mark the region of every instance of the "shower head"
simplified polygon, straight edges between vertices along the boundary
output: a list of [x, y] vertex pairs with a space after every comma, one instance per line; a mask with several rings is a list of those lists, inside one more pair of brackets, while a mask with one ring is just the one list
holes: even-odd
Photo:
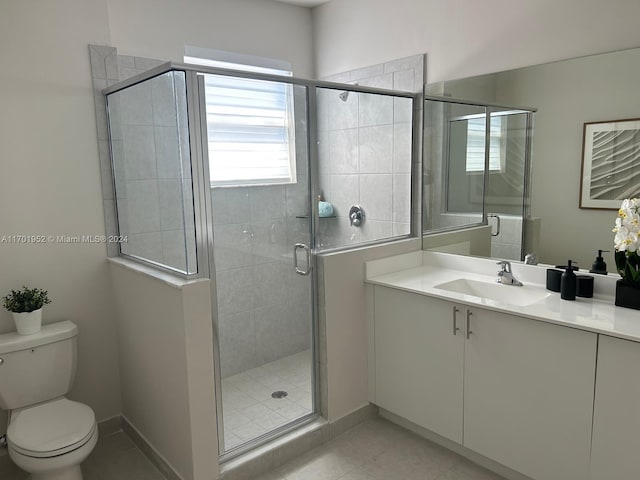
[[[341, 101], [346, 102], [349, 96], [349, 91], [346, 90], [341, 92], [338, 95]], [[353, 82], [354, 87], [355, 86], [359, 85], [358, 82]]]

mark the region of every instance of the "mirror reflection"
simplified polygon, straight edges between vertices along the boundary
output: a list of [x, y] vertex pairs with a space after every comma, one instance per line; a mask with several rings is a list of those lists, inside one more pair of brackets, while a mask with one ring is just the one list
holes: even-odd
[[[514, 105], [513, 110], [535, 109], [535, 125], [531, 139], [531, 163], [529, 180], [526, 172], [516, 168], [501, 176], [489, 170], [485, 186], [486, 198], [485, 214], [495, 210], [509, 216], [516, 206], [512, 193], [524, 191], [523, 205], [524, 219], [520, 233], [524, 243], [521, 254], [535, 253], [540, 263], [561, 264], [572, 258], [582, 268], [589, 268], [599, 248], [612, 251], [613, 235], [611, 231], [616, 214], [615, 210], [580, 208], [580, 186], [582, 159], [583, 129], [585, 123], [639, 118], [640, 98], [636, 93], [640, 79], [640, 48], [573, 59], [469, 78], [446, 81], [427, 86], [427, 94], [463, 99], [479, 104]], [[426, 233], [432, 232], [435, 202], [442, 202], [445, 182], [454, 180], [454, 176], [444, 176], [437, 163], [443, 160], [434, 153], [438, 140], [444, 156], [456, 148], [439, 131], [440, 139], [434, 140], [433, 113], [425, 114], [424, 203], [425, 216], [432, 215], [424, 222]], [[448, 240], [434, 240], [432, 235], [424, 235], [424, 248], [450, 244], [463, 245], [456, 252], [509, 258], [506, 254], [478, 253], [477, 243], [486, 244], [486, 239], [473, 230], [468, 234], [451, 233]], [[470, 196], [477, 195], [478, 189], [470, 189], [472, 173], [466, 172], [459, 188]], [[611, 273], [616, 270], [613, 257], [610, 252], [605, 260]], [[521, 131], [523, 118], [516, 115], [513, 122], [515, 132]], [[495, 218], [486, 217], [487, 228], [495, 233]], [[527, 135], [514, 133], [514, 149]], [[452, 128], [469, 134], [469, 126], [463, 123]], [[508, 187], [513, 190], [504, 197], [500, 194]], [[433, 194], [439, 189], [442, 201]], [[499, 155], [494, 153], [494, 166]], [[529, 189], [530, 207], [526, 200]], [[452, 114], [447, 120], [456, 121]], [[445, 125], [441, 112], [439, 119]], [[462, 169], [458, 160], [458, 173]]]
[[[461, 103], [431, 98], [425, 102], [425, 187], [424, 230], [426, 234], [476, 225], [489, 225], [478, 236], [484, 237], [481, 243], [472, 245], [469, 241], [455, 242], [455, 249], [448, 245], [447, 251], [517, 260], [522, 260], [524, 253], [535, 251], [535, 245], [523, 243], [523, 218], [527, 217], [526, 182], [528, 167], [532, 112], [520, 109]], [[448, 238], [445, 233], [438, 238]]]

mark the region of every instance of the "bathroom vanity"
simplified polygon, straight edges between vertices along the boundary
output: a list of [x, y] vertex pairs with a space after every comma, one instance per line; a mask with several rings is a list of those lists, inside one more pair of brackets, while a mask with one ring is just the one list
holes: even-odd
[[370, 296], [370, 401], [397, 416], [535, 480], [601, 480], [639, 478], [640, 468], [635, 458], [636, 432], [640, 430], [640, 380], [636, 370], [640, 362], [640, 312], [613, 306], [614, 277], [596, 277], [594, 298], [566, 301], [544, 288], [546, 267], [513, 264], [514, 275], [525, 284], [521, 287], [496, 284], [496, 260], [427, 252], [417, 252], [367, 263], [366, 275]]

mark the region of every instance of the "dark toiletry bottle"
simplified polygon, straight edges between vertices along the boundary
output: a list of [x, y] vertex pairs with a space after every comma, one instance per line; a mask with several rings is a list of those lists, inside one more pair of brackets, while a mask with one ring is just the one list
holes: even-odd
[[598, 250], [598, 255], [594, 262], [590, 271], [590, 273], [593, 273], [607, 275], [607, 266], [602, 256], [602, 252], [610, 252], [606, 250]]
[[576, 276], [573, 270], [572, 265], [572, 260], [568, 260], [568, 263], [565, 271], [561, 277], [561, 298], [565, 300], [575, 300], [576, 294]]

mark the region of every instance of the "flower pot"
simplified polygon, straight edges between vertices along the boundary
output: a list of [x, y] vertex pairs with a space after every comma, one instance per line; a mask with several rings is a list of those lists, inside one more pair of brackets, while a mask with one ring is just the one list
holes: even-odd
[[640, 310], [640, 288], [625, 283], [619, 279], [616, 283], [615, 305], [618, 306]]
[[29, 312], [20, 313], [12, 312], [13, 317], [16, 325], [17, 333], [21, 335], [30, 335], [38, 332], [41, 330], [42, 308]]

